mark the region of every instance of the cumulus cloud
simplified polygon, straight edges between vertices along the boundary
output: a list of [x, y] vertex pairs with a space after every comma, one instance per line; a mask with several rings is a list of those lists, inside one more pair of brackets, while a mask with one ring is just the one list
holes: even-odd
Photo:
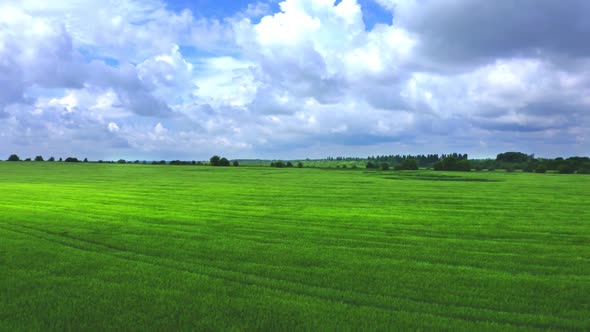
[[355, 0], [283, 0], [273, 13], [271, 3], [259, 0], [228, 17], [198, 17], [189, 9], [174, 11], [162, 0], [124, 0], [106, 4], [100, 1], [72, 1], [4, 0], [0, 6], [0, 129], [6, 154], [21, 151], [33, 154], [82, 153], [90, 157], [203, 158], [214, 152], [243, 157], [324, 157], [327, 152], [346, 155], [460, 151], [484, 157], [510, 148], [543, 154], [586, 154], [590, 125], [590, 50], [584, 40], [590, 33], [590, 25], [585, 18], [590, 11], [587, 1], [573, 0], [566, 3], [547, 0], [481, 2], [470, 0], [376, 0], [393, 15], [393, 23], [366, 26], [367, 9]]

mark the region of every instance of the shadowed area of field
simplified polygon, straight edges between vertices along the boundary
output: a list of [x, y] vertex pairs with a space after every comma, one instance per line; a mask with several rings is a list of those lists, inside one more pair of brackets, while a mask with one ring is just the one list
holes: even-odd
[[487, 330], [590, 330], [590, 176], [493, 172], [475, 173], [298, 169], [279, 169], [248, 167], [218, 168], [187, 166], [27, 163], [1, 163], [0, 173], [0, 330], [192, 330], [196, 329], [295, 330], [387, 330], [410, 329]]

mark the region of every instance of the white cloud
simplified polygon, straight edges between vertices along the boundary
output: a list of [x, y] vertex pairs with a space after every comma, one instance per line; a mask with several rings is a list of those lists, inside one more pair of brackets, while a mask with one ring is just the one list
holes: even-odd
[[[279, 3], [280, 12], [270, 13], [270, 5], [258, 1], [230, 18], [195, 18], [190, 11], [173, 12], [160, 0], [86, 1], [4, 1], [0, 8], [0, 127], [7, 149], [33, 149], [37, 145], [49, 152], [64, 149], [83, 151], [93, 139], [101, 156], [124, 154], [176, 158], [214, 153], [232, 153], [238, 156], [263, 157], [316, 156], [328, 146], [335, 153], [385, 150], [380, 153], [439, 152], [447, 146], [471, 153], [488, 153], [507, 144], [534, 148], [551, 153], [559, 146], [575, 153], [584, 152], [590, 125], [590, 54], [580, 37], [587, 29], [579, 14], [588, 6], [583, 1], [573, 0], [569, 9], [549, 1], [522, 1], [520, 13], [531, 11], [554, 22], [555, 30], [541, 35], [498, 1], [467, 12], [476, 2], [469, 0], [377, 0], [383, 7], [394, 12], [394, 25], [378, 24], [368, 30], [363, 20], [363, 8], [354, 0], [288, 0]], [[506, 27], [492, 22], [500, 16], [507, 19]], [[550, 147], [542, 142], [549, 139], [556, 143]], [[475, 20], [491, 24], [471, 24]]]
[[113, 133], [119, 132], [120, 129], [118, 125], [114, 122], [110, 122], [108, 125], [108, 130]]

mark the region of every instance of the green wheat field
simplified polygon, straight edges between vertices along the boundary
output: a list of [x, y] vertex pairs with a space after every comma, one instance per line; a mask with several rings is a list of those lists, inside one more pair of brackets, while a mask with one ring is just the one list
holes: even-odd
[[262, 330], [277, 331], [310, 330], [468, 330], [473, 331], [590, 330], [590, 176], [493, 172], [450, 173], [429, 171], [394, 171], [241, 167], [220, 168], [189, 166], [0, 162], [0, 331], [57, 330], [71, 331], [104, 330], [169, 331], [196, 330]]

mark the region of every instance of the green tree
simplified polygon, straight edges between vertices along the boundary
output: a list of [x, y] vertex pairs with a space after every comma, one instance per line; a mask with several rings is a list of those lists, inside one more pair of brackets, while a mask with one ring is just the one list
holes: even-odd
[[221, 159], [222, 158], [216, 155], [214, 155], [214, 156], [210, 158], [210, 165], [213, 166], [219, 166], [219, 164]]
[[534, 171], [536, 173], [546, 173], [547, 171], [547, 167], [543, 164], [541, 164], [537, 166]]
[[36, 156], [34, 160], [34, 161], [39, 162], [43, 162], [44, 160], [44, 158], [43, 157], [39, 155], [40, 156]]
[[455, 170], [458, 171], [462, 171], [467, 172], [471, 171], [471, 164], [469, 160], [464, 159], [459, 161], [458, 160], [457, 166]]
[[236, 167], [240, 166], [239, 165], [239, 161], [238, 160], [234, 160], [233, 162], [233, 166]]
[[558, 167], [558, 172], [561, 174], [572, 174], [577, 170], [572, 165], [568, 163], [565, 163]]
[[230, 161], [226, 158], [224, 157], [219, 160], [219, 165], [217, 166], [230, 166]]
[[53, 156], [51, 157], [46, 161], [51, 162], [55, 162], [55, 158]]
[[303, 163], [302, 162], [298, 162], [297, 164], [297, 168], [303, 168]]
[[388, 163], [383, 162], [380, 166], [381, 170], [385, 170], [383, 171], [389, 170], [390, 166]]
[[434, 170], [437, 171], [443, 171], [444, 169], [444, 165], [442, 161], [440, 161], [436, 162], [433, 166]]
[[519, 152], [507, 152], [503, 153], [497, 154], [496, 161], [511, 163], [524, 163], [534, 159], [534, 155], [529, 155]]
[[18, 155], [14, 154], [12, 154], [12, 156], [11, 154], [7, 160], [8, 161], [20, 161], [20, 157]]
[[418, 162], [414, 159], [409, 158], [402, 161], [402, 163], [395, 166], [395, 170], [418, 170]]
[[271, 163], [271, 167], [274, 167], [281, 168], [285, 167], [285, 163], [283, 161], [279, 160], [280, 161], [272, 162]]
[[471, 164], [468, 160], [464, 159], [460, 160], [454, 156], [449, 156], [438, 162], [433, 165], [436, 171], [471, 171]]

